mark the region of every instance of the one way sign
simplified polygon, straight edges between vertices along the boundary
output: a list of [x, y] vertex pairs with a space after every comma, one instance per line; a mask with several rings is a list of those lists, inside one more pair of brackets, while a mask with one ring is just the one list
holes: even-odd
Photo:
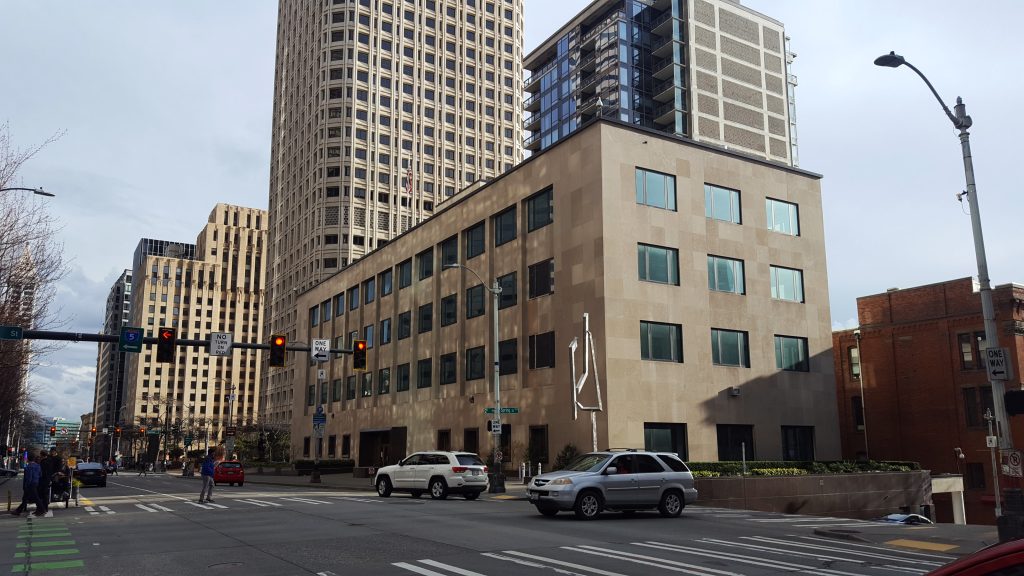
[[989, 380], [999, 380], [1004, 381], [1009, 380], [1010, 375], [1009, 356], [1009, 352], [1007, 348], [988, 348], [986, 351], [986, 356], [988, 376]]

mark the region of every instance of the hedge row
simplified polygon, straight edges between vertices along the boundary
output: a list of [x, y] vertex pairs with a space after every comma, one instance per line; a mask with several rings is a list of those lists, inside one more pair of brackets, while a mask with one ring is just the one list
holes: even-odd
[[[789, 475], [812, 474], [838, 474], [868, 472], [904, 472], [920, 470], [920, 463], [907, 461], [822, 461], [812, 462], [776, 461], [747, 461], [746, 465], [747, 473], [754, 475]], [[710, 477], [743, 475], [743, 462], [725, 461], [723, 462], [688, 462], [687, 465], [696, 477]]]

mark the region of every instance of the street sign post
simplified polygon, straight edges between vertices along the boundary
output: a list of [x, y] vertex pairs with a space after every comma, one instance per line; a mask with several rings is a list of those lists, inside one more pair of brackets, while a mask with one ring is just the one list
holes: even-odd
[[23, 339], [23, 330], [21, 327], [13, 326], [0, 326], [0, 339], [9, 340], [19, 340]]
[[500, 419], [493, 419], [491, 426], [491, 433], [496, 436], [500, 436], [501, 432], [501, 424]]
[[119, 351], [123, 352], [136, 353], [140, 353], [143, 345], [144, 331], [142, 327], [126, 327], [121, 327], [119, 338]]
[[1003, 470], [1004, 474], [1018, 478], [1024, 476], [1024, 466], [1022, 466], [1022, 452], [1017, 450], [1004, 450], [1002, 455], [1003, 457]]
[[989, 381], [996, 380], [1004, 381], [1009, 380], [1010, 369], [1009, 362], [1009, 352], [1007, 348], [989, 348], [985, 350], [988, 375]]
[[[502, 407], [500, 411], [501, 414], [520, 414], [520, 409], [515, 407]], [[483, 410], [485, 414], [494, 414], [494, 407], [487, 407]]]
[[330, 339], [313, 339], [311, 345], [311, 357], [318, 362], [327, 362], [329, 355], [330, 343]]
[[210, 334], [209, 349], [209, 354], [212, 356], [227, 356], [231, 355], [233, 339], [231, 333], [215, 332]]

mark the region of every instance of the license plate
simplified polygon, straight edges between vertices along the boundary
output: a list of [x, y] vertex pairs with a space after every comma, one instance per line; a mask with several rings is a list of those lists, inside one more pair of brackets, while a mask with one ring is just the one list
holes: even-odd
[[475, 476], [479, 476], [481, 473], [481, 471], [476, 469], [472, 470], [472, 475]]

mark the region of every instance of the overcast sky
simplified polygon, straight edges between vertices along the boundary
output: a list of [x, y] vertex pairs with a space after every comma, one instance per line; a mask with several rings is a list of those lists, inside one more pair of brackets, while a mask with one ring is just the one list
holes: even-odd
[[[0, 122], [8, 121], [15, 143], [28, 147], [62, 130], [67, 133], [23, 168], [20, 185], [44, 187], [58, 196], [47, 201], [64, 227], [61, 234], [72, 271], [57, 295], [66, 315], [66, 331], [100, 331], [106, 295], [142, 236], [192, 242], [217, 201], [265, 209], [267, 201], [277, 2], [270, 0], [178, 0], [174, 2], [0, 0]], [[1024, 20], [1024, 2], [1005, 0], [966, 3], [947, 0], [745, 0], [744, 4], [784, 23], [797, 57], [792, 70], [799, 78], [796, 99], [801, 168], [825, 175], [822, 184], [833, 327], [855, 326], [857, 297], [977, 274], [969, 214], [954, 196], [965, 187], [958, 135], [925, 86], [910, 70], [873, 67], [872, 59], [893, 49], [921, 69], [950, 106], [962, 95], [975, 122], [972, 145], [992, 285], [1024, 281], [1015, 222], [1021, 214], [1020, 185], [1009, 170], [1019, 152], [1014, 136], [1024, 134], [1024, 118], [1019, 109], [1024, 80], [1018, 55], [1024, 47], [1017, 24]], [[97, 347], [82, 342], [50, 355], [31, 377], [42, 413], [76, 420], [92, 407]], [[589, 3], [583, 0], [525, 0], [527, 53]]]

